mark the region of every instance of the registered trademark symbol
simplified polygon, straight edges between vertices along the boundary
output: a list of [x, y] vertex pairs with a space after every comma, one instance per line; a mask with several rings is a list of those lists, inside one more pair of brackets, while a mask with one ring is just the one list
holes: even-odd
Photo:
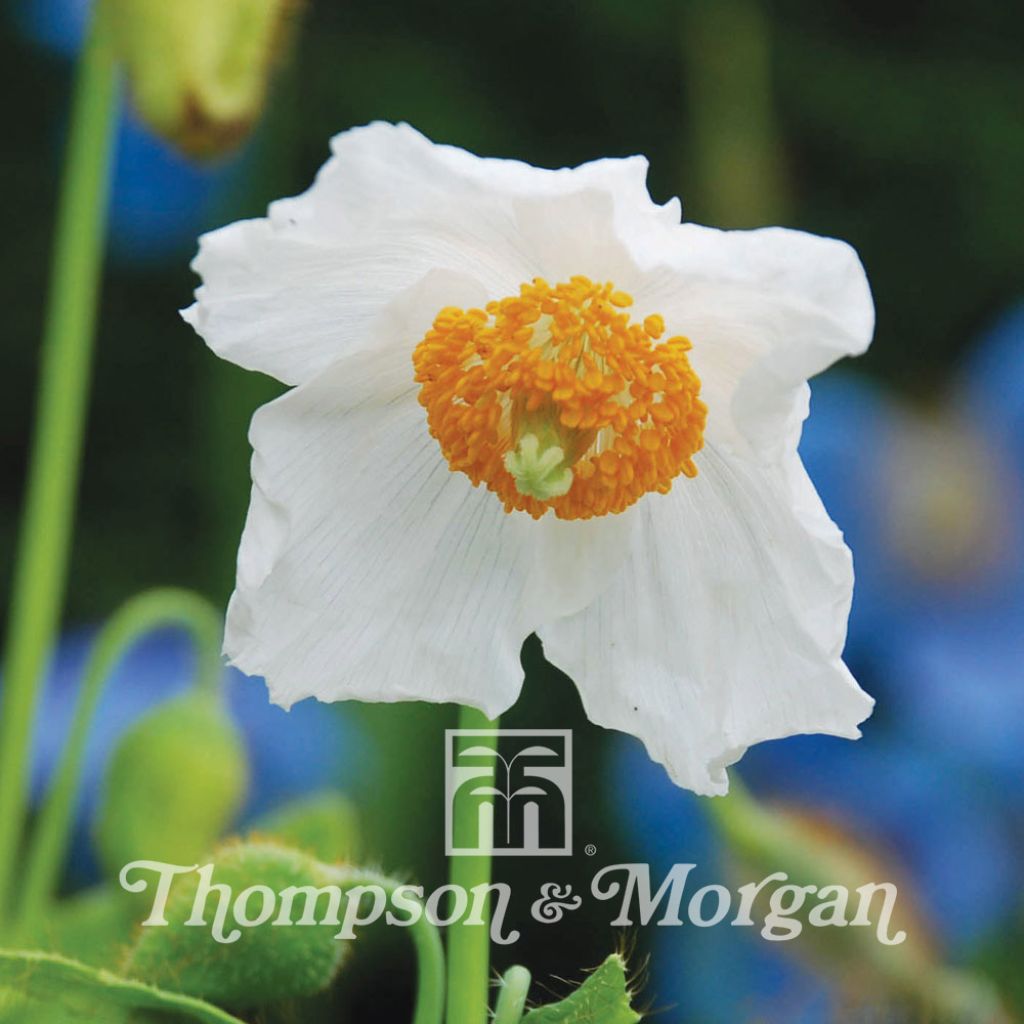
[[588, 856], [594, 856], [597, 851], [597, 847], [593, 844], [587, 844], [584, 849], [585, 854]]

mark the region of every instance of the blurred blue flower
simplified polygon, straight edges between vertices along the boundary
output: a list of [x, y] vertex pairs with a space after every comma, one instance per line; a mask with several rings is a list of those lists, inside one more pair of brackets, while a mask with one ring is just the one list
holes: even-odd
[[74, 56], [83, 43], [93, 0], [15, 0], [13, 7], [13, 17], [16, 26], [24, 37], [39, 46], [65, 56]]
[[201, 164], [188, 160], [142, 125], [130, 108], [126, 108], [119, 119], [109, 224], [109, 240], [112, 258], [133, 265], [188, 258], [194, 250], [197, 236], [210, 226], [215, 204], [238, 176], [242, 157], [215, 164]]
[[[997, 790], [938, 757], [916, 750], [909, 741], [869, 736], [857, 743], [821, 736], [797, 737], [752, 748], [743, 760], [744, 776], [761, 799], [808, 811], [836, 823], [892, 866], [892, 879], [913, 886], [903, 897], [914, 899], [935, 938], [955, 954], [964, 954], [1006, 920], [1014, 910], [1005, 897], [1024, 885], [1024, 870]], [[653, 957], [651, 995], [657, 1005], [677, 1004], [695, 1019], [720, 1024], [771, 1012], [771, 1019], [823, 1023], [832, 1020], [838, 997], [827, 980], [749, 930], [724, 927], [658, 930]], [[660, 878], [672, 863], [695, 863], [690, 892], [707, 883], [728, 883], [727, 852], [702, 811], [702, 799], [678, 789], [633, 739], [617, 741], [610, 768], [615, 779], [629, 778], [629, 787], [608, 785], [616, 801], [613, 811], [634, 859], [651, 864], [654, 878]]]
[[841, 528], [854, 554], [856, 580], [846, 655], [856, 671], [866, 659], [885, 658], [893, 647], [901, 645], [907, 622], [956, 612], [999, 611], [1011, 595], [1024, 593], [1024, 517], [1012, 515], [1021, 495], [1021, 480], [1000, 456], [981, 418], [960, 415], [961, 409], [926, 413], [911, 410], [866, 381], [842, 372], [833, 372], [812, 381], [811, 412], [804, 429], [799, 453], [829, 512]]
[[1005, 447], [1013, 457], [1019, 479], [1024, 479], [1024, 302], [1020, 302], [1005, 312], [971, 349], [962, 372], [964, 399], [971, 419], [981, 424], [993, 441]]
[[[881, 704], [865, 731], [874, 731], [879, 716], [900, 716], [900, 730], [926, 748], [958, 752], [963, 761], [995, 768], [1001, 781], [1024, 770], [1024, 722], [1018, 710], [1024, 697], [1017, 682], [1024, 641], [1024, 517], [1019, 514], [1024, 487], [1024, 471], [1004, 454], [1014, 429], [1024, 430], [1024, 358], [1014, 348], [1024, 352], [1024, 313], [989, 335], [964, 383], [968, 400], [954, 401], [948, 413], [928, 418], [904, 409], [871, 386], [839, 373], [814, 381], [812, 402], [801, 450], [811, 476], [854, 551], [857, 576], [846, 659]], [[994, 363], [1021, 377], [1008, 391], [991, 384], [992, 401], [983, 409]]]
[[1006, 893], [1018, 891], [1024, 880], [1024, 866], [1017, 855], [1002, 793], [981, 777], [967, 773], [939, 749], [920, 749], [902, 730], [869, 729], [857, 743], [829, 737], [802, 736], [753, 748], [744, 762], [744, 775], [757, 795], [767, 800], [795, 804], [831, 818], [907, 874], [929, 923], [947, 948], [961, 952], [1000, 926], [1008, 912]]
[[888, 641], [895, 626], [897, 612], [903, 601], [905, 575], [886, 549], [884, 523], [887, 503], [880, 493], [879, 454], [888, 450], [899, 425], [896, 407], [883, 391], [864, 379], [840, 372], [823, 375], [813, 381], [810, 414], [805, 423], [799, 453], [830, 515], [837, 522], [854, 554], [856, 578], [849, 628], [850, 645], [860, 654]]
[[895, 685], [891, 688], [889, 714], [898, 717], [901, 731], [923, 747], [936, 750], [963, 775], [976, 777], [998, 791], [1006, 805], [1024, 812], [1024, 792], [1020, 786], [1024, 773], [1024, 686], [1020, 683], [1024, 661], [1024, 606], [1009, 606], [997, 613], [946, 615], [928, 618], [908, 625], [904, 643], [892, 653], [890, 669]]
[[[655, 938], [645, 996], [654, 1010], [664, 1009], [668, 1020], [698, 1020], [706, 1024], [734, 1024], [738, 1020], [760, 1019], [770, 1010], [773, 1018], [793, 1024], [818, 1024], [831, 1019], [832, 994], [827, 984], [777, 946], [760, 939], [753, 929], [736, 929], [725, 924], [708, 928], [684, 927], [646, 930]], [[675, 863], [696, 864], [687, 881], [688, 894], [707, 884], [729, 884], [722, 848], [698, 797], [675, 786], [661, 767], [650, 760], [639, 741], [624, 736], [615, 743], [606, 791], [612, 798], [611, 816], [618, 823], [632, 860], [650, 864], [654, 888]]]
[[653, 1020], [698, 1021], [702, 1024], [735, 1024], [742, 1021], [784, 1021], [788, 1024], [830, 1024], [837, 1019], [838, 1001], [830, 986], [802, 963], [788, 956], [779, 947], [760, 940], [753, 929], [734, 929], [724, 926], [707, 928], [664, 929], [651, 956], [649, 984], [643, 994], [651, 1002]]
[[[340, 787], [355, 797], [362, 795], [357, 787], [372, 785], [372, 752], [350, 717], [341, 706], [305, 701], [286, 712], [270, 703], [263, 682], [227, 668], [225, 680], [230, 710], [244, 737], [250, 762], [251, 782], [240, 824], [290, 799], [325, 787]], [[120, 734], [143, 714], [188, 686], [194, 661], [190, 638], [182, 630], [164, 629], [145, 636], [129, 651], [109, 680], [90, 730], [82, 778], [82, 791], [77, 808], [71, 874], [77, 884], [95, 875], [88, 833], [107, 759]], [[35, 738], [32, 783], [34, 799], [41, 798], [65, 743], [85, 662], [94, 636], [93, 630], [76, 630], [60, 643], [47, 674]]]

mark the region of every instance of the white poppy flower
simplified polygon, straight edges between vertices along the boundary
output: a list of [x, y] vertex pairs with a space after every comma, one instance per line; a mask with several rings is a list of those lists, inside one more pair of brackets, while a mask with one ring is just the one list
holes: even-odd
[[547, 658], [574, 679], [593, 722], [637, 735], [680, 785], [708, 795], [727, 791], [726, 769], [753, 743], [797, 733], [821, 732], [853, 738], [873, 705], [841, 661], [853, 580], [850, 554], [806, 474], [796, 450], [809, 399], [807, 378], [869, 344], [874, 320], [869, 288], [855, 252], [840, 242], [780, 228], [725, 232], [681, 222], [677, 199], [659, 207], [647, 195], [644, 158], [608, 159], [554, 172], [433, 144], [406, 125], [377, 124], [336, 136], [332, 156], [306, 194], [272, 204], [267, 218], [237, 223], [204, 236], [194, 266], [204, 281], [185, 317], [218, 355], [295, 387], [257, 412], [251, 427], [253, 491], [227, 623], [226, 653], [244, 671], [265, 676], [273, 699], [286, 706], [302, 698], [455, 701], [496, 716], [514, 703], [521, 685], [520, 646], [531, 631], [541, 636]]

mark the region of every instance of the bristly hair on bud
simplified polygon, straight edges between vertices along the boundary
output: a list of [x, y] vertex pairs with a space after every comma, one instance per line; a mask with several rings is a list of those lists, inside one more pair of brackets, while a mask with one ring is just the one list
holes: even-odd
[[579, 987], [561, 1001], [532, 1009], [522, 1018], [522, 1024], [567, 1024], [572, 1021], [600, 1020], [609, 1024], [639, 1024], [643, 1015], [634, 1008], [634, 985], [630, 978], [627, 962], [622, 953], [613, 953], [589, 974]]
[[[166, 925], [142, 928], [123, 962], [127, 976], [176, 992], [208, 1000], [234, 1009], [309, 997], [329, 986], [345, 961], [351, 944], [336, 938], [337, 923], [320, 923], [307, 927], [278, 927], [273, 916], [261, 911], [278, 909], [273, 894], [287, 892], [299, 899], [294, 914], [303, 914], [308, 897], [314, 916], [321, 889], [337, 882], [331, 868], [308, 855], [279, 843], [235, 840], [224, 844], [211, 853], [212, 874], [207, 878], [202, 871], [187, 872], [172, 888], [166, 904]], [[223, 890], [233, 895], [232, 914], [250, 893], [260, 898], [245, 903], [247, 911], [261, 916], [240, 928], [235, 917], [224, 927], [237, 933], [227, 941], [213, 941], [209, 929], [193, 926], [197, 906], [201, 917], [212, 922], [228, 909], [220, 903]]]
[[174, 0], [104, 0], [119, 58], [125, 67], [131, 99], [141, 119], [155, 132], [187, 155], [206, 160], [229, 152], [245, 141], [265, 106], [270, 80], [289, 48], [303, 0]]

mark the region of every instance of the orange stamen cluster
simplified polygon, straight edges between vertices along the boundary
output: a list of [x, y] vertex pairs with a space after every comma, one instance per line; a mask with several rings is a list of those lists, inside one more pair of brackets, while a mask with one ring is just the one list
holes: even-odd
[[[476, 486], [482, 482], [503, 501], [506, 511], [522, 510], [537, 518], [551, 508], [559, 518], [573, 519], [620, 512], [650, 491], [667, 492], [677, 475], [696, 476], [692, 457], [702, 446], [707, 407], [699, 399], [700, 382], [688, 361], [689, 340], [676, 336], [656, 345], [666, 328], [660, 315], [650, 315], [641, 323], [631, 323], [627, 310], [633, 299], [608, 284], [599, 285], [580, 275], [553, 287], [540, 278], [521, 286], [519, 295], [492, 302], [484, 309], [443, 308], [412, 356], [431, 435], [437, 439], [452, 470], [465, 472]], [[525, 492], [507, 466], [528, 434], [531, 453], [554, 448], [572, 474], [566, 491], [544, 500]]]

